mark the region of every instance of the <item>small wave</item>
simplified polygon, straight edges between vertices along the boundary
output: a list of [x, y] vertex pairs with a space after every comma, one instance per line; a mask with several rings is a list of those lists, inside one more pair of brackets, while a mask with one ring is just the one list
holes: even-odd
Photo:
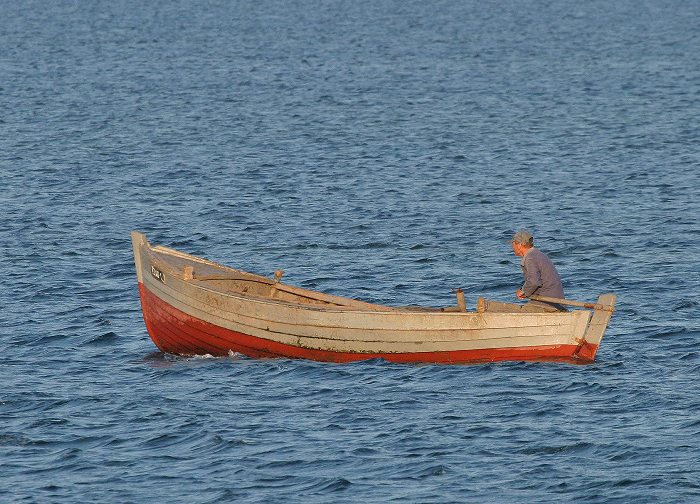
[[428, 467], [418, 472], [416, 476], [417, 479], [423, 479], [432, 477], [445, 475], [448, 471], [448, 466], [441, 464]]
[[690, 299], [686, 299], [678, 302], [672, 306], [672, 310], [679, 311], [689, 309], [693, 309], [699, 306], [700, 302]]
[[112, 331], [108, 332], [100, 335], [88, 341], [86, 344], [90, 346], [97, 346], [108, 345], [113, 343], [119, 338], [117, 334]]
[[325, 478], [318, 482], [304, 488], [304, 492], [308, 492], [312, 494], [322, 494], [340, 492], [348, 490], [353, 485], [350, 481], [341, 477], [336, 478]]
[[24, 446], [32, 443], [28, 438], [20, 435], [6, 434], [4, 435], [0, 434], [0, 446]]
[[562, 445], [547, 445], [527, 447], [520, 450], [519, 453], [536, 455], [540, 454], [547, 455], [551, 455], [567, 453], [572, 453], [579, 454], [583, 452], [591, 450], [594, 447], [591, 443], [585, 442]]
[[61, 341], [69, 338], [68, 334], [59, 333], [57, 334], [53, 334], [45, 335], [41, 337], [32, 344], [36, 345], [44, 345], [53, 343], [57, 343]]

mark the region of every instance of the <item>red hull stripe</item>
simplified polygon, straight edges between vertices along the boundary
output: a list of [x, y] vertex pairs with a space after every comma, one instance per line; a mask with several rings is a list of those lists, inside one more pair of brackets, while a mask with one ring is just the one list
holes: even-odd
[[256, 358], [274, 357], [301, 358], [330, 362], [348, 362], [378, 358], [396, 362], [461, 363], [503, 361], [548, 361], [589, 362], [594, 358], [597, 349], [596, 345], [585, 344], [580, 348], [575, 345], [559, 345], [431, 352], [383, 353], [342, 352], [302, 348], [241, 333], [215, 325], [191, 316], [177, 309], [165, 302], [139, 283], [139, 289], [143, 313], [148, 333], [158, 348], [164, 352], [183, 355], [200, 355], [227, 356], [230, 351]]

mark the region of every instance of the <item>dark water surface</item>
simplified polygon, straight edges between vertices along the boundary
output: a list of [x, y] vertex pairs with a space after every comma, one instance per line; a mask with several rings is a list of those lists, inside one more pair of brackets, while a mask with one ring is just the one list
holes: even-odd
[[[92, 2], [0, 1], [0, 241], [3, 278], [0, 294], [0, 502], [66, 503], [373, 502], [566, 502], [617, 503], [700, 502], [699, 216], [700, 212], [700, 2], [679, 0], [617, 1], [316, 1]], [[394, 365], [379, 361], [340, 365], [284, 360], [178, 358], [160, 354], [147, 336], [140, 311], [128, 232], [141, 229], [153, 241], [266, 275], [283, 267], [288, 283], [381, 303], [439, 305], [454, 303], [452, 289], [463, 286], [471, 309], [479, 295], [511, 301], [521, 275], [506, 239], [520, 226], [529, 227], [560, 269], [569, 298], [590, 300], [614, 290], [620, 305], [593, 366], [513, 363], [470, 366]]]

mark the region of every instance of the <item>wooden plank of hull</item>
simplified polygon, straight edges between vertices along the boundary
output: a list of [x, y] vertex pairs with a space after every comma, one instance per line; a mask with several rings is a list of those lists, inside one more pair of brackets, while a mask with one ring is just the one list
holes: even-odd
[[[452, 350], [533, 345], [537, 344], [556, 345], [566, 344], [577, 345], [576, 338], [582, 338], [589, 316], [588, 312], [514, 315], [510, 314], [447, 313], [433, 314], [390, 312], [310, 312], [302, 307], [290, 307], [284, 304], [242, 300], [226, 312], [221, 307], [225, 300], [217, 298], [217, 306], [197, 301], [196, 296], [182, 297], [183, 285], [176, 285], [170, 288], [158, 281], [153, 281], [145, 277], [146, 289], [170, 306], [197, 319], [237, 332], [285, 344], [323, 350], [377, 352]], [[177, 279], [168, 279], [169, 284]]]
[[532, 361], [548, 360], [580, 362], [574, 355], [578, 347], [574, 344], [550, 344], [489, 348], [400, 352], [368, 352], [325, 350], [291, 345], [230, 330], [193, 317], [172, 307], [139, 284], [144, 316], [149, 333], [158, 348], [165, 352], [186, 355], [202, 355], [225, 356], [234, 351], [254, 358], [271, 357], [303, 358], [329, 362], [347, 362], [379, 358], [394, 362], [466, 363], [487, 362], [509, 360]]

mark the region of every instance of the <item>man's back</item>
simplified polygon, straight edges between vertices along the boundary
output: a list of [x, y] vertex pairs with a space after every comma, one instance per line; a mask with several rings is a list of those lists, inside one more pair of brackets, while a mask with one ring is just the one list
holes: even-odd
[[560, 277], [553, 263], [545, 254], [533, 246], [521, 259], [521, 267], [523, 271], [525, 282], [522, 289], [524, 294], [528, 297], [533, 294], [556, 298], [564, 298], [564, 292]]

